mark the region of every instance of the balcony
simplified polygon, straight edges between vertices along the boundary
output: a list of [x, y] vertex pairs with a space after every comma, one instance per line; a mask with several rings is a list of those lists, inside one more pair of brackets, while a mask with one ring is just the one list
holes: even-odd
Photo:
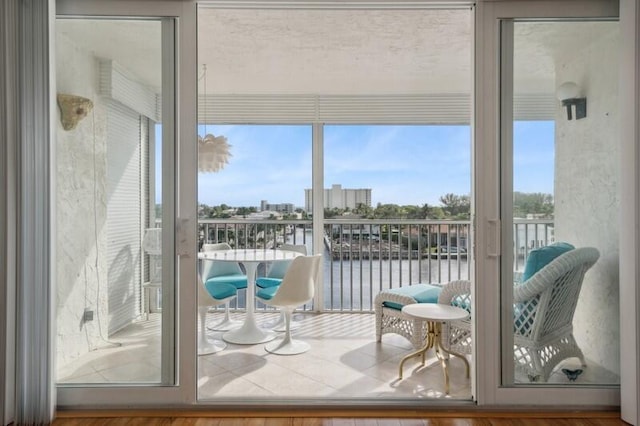
[[[354, 220], [332, 219], [325, 220], [323, 236], [324, 263], [323, 270], [323, 289], [315, 303], [321, 303], [317, 310], [313, 305], [305, 306], [304, 310], [330, 312], [373, 312], [373, 299], [379, 291], [422, 282], [445, 282], [457, 279], [469, 279], [468, 248], [469, 221], [401, 220]], [[281, 243], [304, 244], [312, 252], [312, 220], [224, 220], [200, 219], [200, 243], [228, 242], [233, 248], [262, 249], [267, 250]], [[241, 297], [239, 307], [244, 307]]]
[[[469, 234], [470, 221], [326, 219], [323, 238], [324, 256], [322, 306], [321, 311], [360, 312], [373, 312], [372, 300], [379, 291], [419, 283], [435, 282], [439, 283], [470, 278], [468, 263], [470, 259]], [[313, 245], [311, 220], [263, 220], [199, 219], [200, 243], [228, 242], [232, 247], [252, 249], [271, 249], [281, 243], [304, 244], [311, 253]], [[554, 227], [552, 219], [515, 219], [513, 227], [514, 243], [513, 249], [514, 273], [523, 272], [524, 262], [530, 250], [550, 244], [554, 241]], [[306, 306], [304, 310], [314, 310], [313, 306]]]

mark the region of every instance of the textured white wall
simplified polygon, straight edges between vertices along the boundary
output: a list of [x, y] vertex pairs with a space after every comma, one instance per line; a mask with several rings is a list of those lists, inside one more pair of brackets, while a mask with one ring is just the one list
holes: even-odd
[[[80, 49], [66, 36], [59, 34], [56, 41], [57, 92], [77, 95], [93, 100], [94, 108], [73, 130], [65, 131], [58, 120], [56, 155], [56, 214], [57, 320], [57, 359], [59, 378], [71, 373], [78, 375], [82, 366], [73, 365], [75, 358], [102, 345], [101, 330], [107, 330], [107, 269], [105, 260], [106, 246], [105, 230], [106, 216], [105, 178], [106, 174], [105, 109], [97, 94], [97, 62], [93, 55]], [[94, 320], [83, 324], [82, 319], [85, 308], [94, 311]]]
[[620, 374], [619, 351], [619, 273], [618, 269], [619, 249], [619, 171], [620, 157], [618, 94], [618, 52], [619, 40], [617, 31], [603, 39], [563, 57], [557, 64], [556, 73], [557, 86], [569, 80], [576, 82], [587, 97], [587, 118], [567, 121], [566, 111], [558, 105], [556, 124], [555, 224], [557, 241], [566, 241], [578, 246], [594, 246], [600, 251], [601, 257], [586, 275], [574, 320], [574, 334], [586, 357], [616, 374]]

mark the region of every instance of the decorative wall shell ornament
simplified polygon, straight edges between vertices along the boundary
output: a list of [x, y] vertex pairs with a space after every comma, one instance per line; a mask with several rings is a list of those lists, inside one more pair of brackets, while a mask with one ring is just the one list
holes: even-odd
[[71, 130], [75, 128], [80, 120], [81, 120], [93, 109], [93, 104], [91, 100], [83, 97], [67, 94], [57, 94], [57, 101], [61, 114], [61, 121], [62, 125], [65, 130]]

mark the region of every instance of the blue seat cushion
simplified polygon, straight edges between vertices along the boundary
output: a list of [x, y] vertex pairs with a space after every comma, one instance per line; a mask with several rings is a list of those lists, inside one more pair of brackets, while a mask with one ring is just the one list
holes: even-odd
[[280, 278], [263, 277], [259, 277], [256, 281], [256, 285], [261, 288], [267, 288], [271, 287], [278, 286], [282, 283], [282, 279]]
[[269, 300], [273, 298], [273, 297], [276, 293], [279, 287], [280, 286], [271, 286], [273, 287], [262, 288], [256, 293], [256, 297], [260, 298], [264, 300]]
[[[429, 284], [416, 284], [408, 286], [386, 290], [386, 292], [412, 297], [418, 303], [437, 303], [439, 295], [442, 289], [441, 287]], [[404, 305], [399, 303], [384, 301], [383, 306], [394, 309], [401, 310]]]
[[237, 289], [234, 285], [227, 283], [215, 283], [208, 280], [205, 284], [205, 288], [212, 298], [219, 300], [222, 300], [237, 294]]
[[522, 278], [522, 282], [525, 282], [557, 257], [575, 248], [573, 245], [565, 242], [558, 242], [550, 245], [538, 248], [531, 251], [528, 256]]
[[233, 285], [237, 289], [247, 289], [247, 276], [239, 274], [237, 275], [224, 275], [212, 277], [207, 279], [205, 283], [219, 284], [224, 283]]

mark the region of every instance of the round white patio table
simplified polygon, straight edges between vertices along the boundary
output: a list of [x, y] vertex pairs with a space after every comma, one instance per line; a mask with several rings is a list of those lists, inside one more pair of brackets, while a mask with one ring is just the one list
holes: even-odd
[[242, 326], [224, 333], [222, 338], [229, 343], [244, 344], [255, 344], [267, 342], [274, 339], [276, 335], [273, 331], [264, 330], [257, 325], [255, 318], [255, 284], [257, 268], [260, 263], [271, 263], [276, 262], [289, 261], [302, 254], [295, 251], [275, 249], [234, 249], [230, 250], [218, 250], [198, 253], [198, 258], [204, 261], [211, 260], [233, 262], [238, 262], [244, 266], [247, 277], [246, 308], [247, 313]]
[[417, 303], [406, 305], [402, 309], [402, 313], [411, 318], [427, 321], [427, 332], [424, 346], [420, 349], [405, 356], [401, 361], [399, 367], [399, 378], [402, 379], [403, 373], [403, 365], [405, 361], [418, 355], [422, 355], [422, 365], [425, 365], [425, 355], [427, 350], [433, 347], [440, 362], [443, 369], [445, 382], [445, 393], [449, 395], [449, 377], [448, 373], [449, 355], [453, 355], [460, 358], [464, 361], [466, 368], [466, 376], [469, 377], [469, 363], [464, 355], [448, 350], [443, 346], [441, 333], [442, 327], [442, 323], [450, 321], [462, 320], [466, 319], [469, 315], [467, 311], [461, 308], [444, 304], [432, 303]]

